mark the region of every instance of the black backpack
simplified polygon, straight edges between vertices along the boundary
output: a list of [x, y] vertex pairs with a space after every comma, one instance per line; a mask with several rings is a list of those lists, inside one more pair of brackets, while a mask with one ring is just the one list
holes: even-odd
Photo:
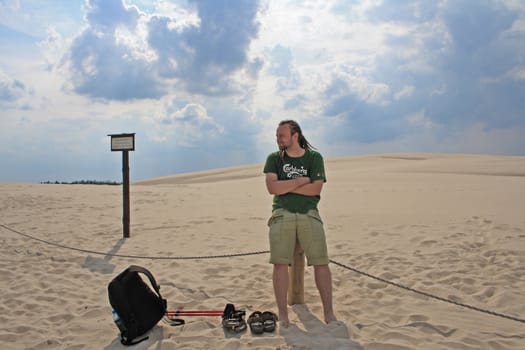
[[[115, 320], [121, 332], [121, 343], [124, 345], [133, 345], [149, 338], [148, 337], [135, 341], [134, 339], [144, 334], [152, 328], [162, 319], [166, 312], [167, 306], [167, 302], [160, 294], [159, 287], [150, 271], [140, 266], [132, 265], [116, 276], [109, 284], [108, 289], [109, 301], [117, 315], [113, 315], [121, 320]], [[139, 273], [144, 274], [150, 281], [153, 290], [144, 282]]]

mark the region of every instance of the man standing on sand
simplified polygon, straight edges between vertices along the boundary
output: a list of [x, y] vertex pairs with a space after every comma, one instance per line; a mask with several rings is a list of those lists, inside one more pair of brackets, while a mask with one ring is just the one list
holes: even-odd
[[288, 271], [288, 266], [292, 264], [295, 245], [298, 240], [307, 258], [307, 263], [314, 266], [315, 282], [319, 292], [323, 306], [325, 323], [329, 323], [336, 320], [333, 310], [332, 301], [332, 285], [326, 241], [322, 220], [319, 215], [317, 207], [323, 185], [326, 180], [323, 159], [320, 153], [316, 152], [303, 135], [299, 124], [293, 120], [285, 120], [280, 122], [276, 132], [276, 140], [280, 151], [269, 154], [263, 170], [266, 175], [266, 185], [269, 193], [274, 195], [272, 216], [269, 221], [270, 261], [273, 265], [273, 286], [281, 324], [287, 328], [289, 322], [287, 304], [287, 294], [289, 282]]

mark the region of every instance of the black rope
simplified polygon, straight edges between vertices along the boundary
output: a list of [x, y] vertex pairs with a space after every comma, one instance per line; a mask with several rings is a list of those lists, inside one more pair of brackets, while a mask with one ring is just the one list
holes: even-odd
[[112, 253], [108, 253], [85, 249], [68, 246], [38, 238], [31, 235], [20, 232], [2, 224], [0, 226], [12, 232], [33, 240], [35, 240], [45, 244], [61, 248], [90, 254], [107, 256], [123, 258], [142, 259], [161, 260], [190, 260], [209, 259], [213, 259], [235, 257], [255, 255], [264, 254], [269, 253], [269, 251], [260, 251], [244, 253], [237, 253], [217, 255], [199, 256], [150, 256], [128, 255]]
[[[66, 249], [87, 253], [115, 257], [141, 259], [164, 260], [190, 260], [209, 259], [224, 258], [246, 256], [257, 255], [269, 253], [269, 250], [244, 253], [238, 253], [217, 255], [199, 256], [177, 256], [173, 257], [163, 256], [146, 256], [128, 255], [107, 253], [84, 249], [68, 246], [48, 241], [20, 232], [0, 223], [0, 227], [25, 237], [31, 239], [53, 246]], [[385, 279], [368, 273], [330, 259], [329, 261], [336, 265], [375, 280], [409, 291], [437, 300], [469, 309], [518, 322], [525, 323], [525, 319], [520, 318], [484, 309], [438, 296], [422, 291], [394, 282]]]
[[480, 312], [492, 315], [523, 323], [525, 323], [525, 319], [523, 319], [495, 312], [485, 309], [480, 308], [463, 303], [459, 302], [449, 299], [437, 296], [423, 291], [417, 290], [407, 286], [378, 277], [351, 267], [330, 259], [331, 263], [365, 276], [399, 288], [413, 292], [424, 296], [448, 303], [463, 307]]

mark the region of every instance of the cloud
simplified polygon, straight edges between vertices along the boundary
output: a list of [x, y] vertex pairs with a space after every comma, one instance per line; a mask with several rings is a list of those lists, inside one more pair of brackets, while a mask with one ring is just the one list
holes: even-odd
[[197, 2], [198, 13], [201, 20], [200, 28], [191, 27], [186, 36], [186, 43], [195, 49], [194, 64], [197, 70], [213, 66], [218, 67], [226, 73], [234, 71], [246, 63], [247, 59], [246, 52], [251, 41], [258, 33], [258, 25], [256, 17], [259, 2], [253, 1], [240, 2], [235, 6], [228, 6], [228, 1], [207, 0]]
[[82, 95], [87, 95], [91, 97], [112, 100], [128, 100], [146, 98], [158, 98], [165, 93], [163, 84], [156, 79], [154, 70], [145, 60], [134, 57], [126, 46], [107, 39], [105, 34], [98, 35], [91, 31], [87, 30], [77, 37], [71, 48], [69, 56], [70, 62], [71, 77], [75, 92]]
[[282, 45], [278, 44], [269, 51], [270, 59], [270, 65], [268, 69], [271, 75], [287, 77], [292, 74], [292, 66], [293, 56], [290, 48], [284, 47]]
[[276, 92], [279, 94], [287, 90], [294, 90], [300, 88], [301, 84], [301, 77], [294, 64], [294, 59], [291, 49], [278, 44], [271, 49], [267, 50], [268, 60], [269, 64], [268, 73], [273, 76], [277, 77], [276, 86]]
[[420, 111], [415, 113], [414, 113], [405, 117], [405, 120], [409, 123], [407, 124], [415, 126], [417, 127], [421, 127], [425, 129], [431, 129], [435, 127], [433, 122], [426, 116], [424, 111]]
[[485, 0], [474, 2], [466, 0], [458, 0], [447, 3], [443, 10], [443, 19], [448, 29], [456, 49], [466, 52], [472, 52], [487, 46], [489, 44], [500, 37], [503, 32], [511, 27], [516, 18], [516, 14], [508, 9], [502, 1], [491, 1]]
[[[31, 155], [37, 155], [58, 170], [48, 169], [50, 174], [86, 168], [78, 162], [87, 158], [76, 146], [90, 144], [110, 133], [137, 132], [137, 170], [142, 178], [177, 172], [263, 161], [267, 151], [275, 150], [274, 134], [277, 121], [287, 118], [297, 118], [313, 142], [326, 156], [389, 151], [499, 152], [523, 154], [525, 95], [525, 5], [517, 0], [445, 1], [401, 0], [393, 2], [373, 0], [305, 1], [203, 1], [89, 0], [65, 3], [58, 7], [38, 0], [0, 2], [0, 43], [10, 54], [0, 56], [0, 104], [2, 123], [2, 159], [12, 159], [23, 170]], [[45, 153], [65, 161], [52, 161]], [[108, 153], [106, 142], [99, 152]]]
[[5, 74], [4, 72], [0, 71], [0, 109], [10, 108], [14, 108], [18, 106], [21, 102], [25, 101], [25, 98], [32, 95], [33, 93], [32, 89], [28, 88], [21, 80], [14, 79]]
[[525, 31], [515, 24], [519, 17], [523, 21], [525, 13], [510, 9], [506, 2], [486, 1], [460, 1], [428, 3], [419, 1], [401, 1], [394, 4], [387, 2], [368, 7], [362, 13], [368, 22], [382, 28], [383, 44], [373, 59], [356, 69], [358, 65], [349, 62], [341, 64], [332, 71], [332, 78], [320, 96], [323, 101], [322, 114], [335, 119], [337, 130], [333, 137], [340, 141], [377, 142], [403, 139], [410, 134], [432, 129], [438, 139], [446, 137], [447, 131], [466, 130], [474, 123], [482, 123], [485, 128], [508, 128], [514, 125], [525, 125], [525, 120], [520, 113], [525, 107], [525, 87], [521, 77], [525, 67], [520, 57], [525, 57], [525, 47], [521, 44], [525, 39]]
[[285, 102], [284, 107], [286, 110], [293, 109], [300, 107], [303, 103], [307, 101], [307, 99], [305, 95], [301, 94], [298, 94], [293, 97], [289, 99]]
[[413, 94], [415, 90], [414, 86], [412, 86], [406, 85], [402, 87], [402, 89], [394, 94], [394, 99], [396, 100], [400, 100], [400, 99], [409, 97]]
[[239, 90], [236, 84], [231, 75], [240, 69], [246, 69], [250, 76], [254, 76], [254, 69], [260, 68], [260, 62], [249, 60], [247, 54], [251, 41], [257, 36], [259, 27], [256, 17], [258, 9], [258, 1], [237, 2], [235, 6], [230, 6], [226, 1], [197, 1], [195, 6], [200, 20], [198, 25], [193, 24], [182, 28], [177, 28], [173, 19], [161, 16], [153, 16], [148, 25], [148, 42], [158, 55], [159, 70], [163, 76], [180, 79], [181, 85], [190, 92], [208, 95], [221, 95], [230, 94]]
[[373, 5], [367, 9], [366, 14], [373, 22], [414, 22], [418, 23], [432, 20], [437, 14], [440, 7], [443, 6], [444, 1], [431, 1], [431, 2], [424, 0], [398, 0], [394, 2], [384, 1]]
[[374, 105], [379, 106], [385, 106], [391, 104], [391, 93], [390, 88], [387, 84], [380, 82], [371, 82], [369, 77], [352, 70], [342, 65], [333, 73], [332, 80], [323, 93], [324, 97], [323, 100], [327, 102], [325, 106], [325, 113], [328, 115], [338, 115], [342, 113], [348, 113], [359, 106], [368, 105], [375, 109]]
[[248, 77], [254, 78], [262, 65], [259, 59], [249, 60], [247, 54], [251, 41], [257, 36], [258, 28], [256, 17], [259, 5], [256, 1], [240, 2], [233, 6], [224, 1], [199, 1], [194, 3], [198, 20], [194, 20], [195, 14], [190, 11], [178, 13], [188, 16], [189, 20], [158, 14], [147, 15], [134, 6], [126, 5], [120, 0], [89, 0], [85, 6], [87, 27], [72, 43], [68, 58], [74, 92], [96, 98], [115, 100], [158, 98], [166, 94], [170, 85], [195, 93], [206, 95], [225, 95], [242, 91], [241, 84], [235, 80], [235, 73], [244, 69]]
[[161, 127], [163, 127], [165, 136], [162, 138], [165, 142], [169, 137], [174, 137], [177, 144], [187, 147], [192, 147], [201, 142], [205, 138], [215, 138], [220, 134], [224, 132], [224, 128], [208, 115], [208, 112], [205, 107], [197, 103], [189, 103], [177, 110], [175, 106], [171, 106], [167, 109], [166, 114], [160, 121]]
[[141, 15], [135, 6], [124, 6], [120, 0], [90, 0], [86, 6], [88, 26], [73, 42], [67, 57], [73, 86], [76, 93], [96, 98], [111, 100], [129, 100], [145, 98], [157, 98], [165, 93], [165, 86], [157, 79], [154, 68], [147, 59], [146, 55], [141, 55], [133, 44], [134, 40], [126, 41], [124, 32], [128, 32], [130, 36], [137, 35], [139, 19]]
[[1, 73], [0, 78], [0, 101], [12, 102], [17, 100], [21, 98], [26, 92], [26, 88], [23, 82], [16, 80], [10, 79]]
[[120, 0], [90, 0], [85, 3], [86, 19], [90, 26], [91, 30], [102, 33], [115, 31], [120, 26], [124, 26], [130, 28], [135, 28], [137, 24], [140, 12], [136, 6], [130, 5], [126, 5]]

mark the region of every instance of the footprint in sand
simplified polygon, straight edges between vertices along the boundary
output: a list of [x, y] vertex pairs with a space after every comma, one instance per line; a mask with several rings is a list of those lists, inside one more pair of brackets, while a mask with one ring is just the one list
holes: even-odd
[[430, 319], [427, 316], [418, 314], [413, 314], [415, 315], [410, 315], [408, 319], [409, 319], [409, 323], [414, 322], [422, 322], [427, 321]]
[[438, 243], [436, 240], [425, 240], [420, 243], [420, 246], [427, 247], [432, 246]]
[[419, 243], [426, 238], [423, 236], [416, 236], [410, 239], [410, 243]]
[[387, 285], [387, 284], [380, 282], [382, 283], [377, 283], [371, 282], [367, 284], [367, 287], [373, 290], [381, 289], [386, 287]]
[[454, 334], [457, 330], [458, 329], [452, 329], [445, 326], [436, 326], [431, 324], [427, 322], [420, 321], [416, 321], [401, 327], [414, 327], [433, 332], [437, 333], [447, 338]]
[[495, 295], [496, 289], [496, 288], [492, 286], [484, 289], [478, 295], [484, 298], [484, 299], [491, 298]]

